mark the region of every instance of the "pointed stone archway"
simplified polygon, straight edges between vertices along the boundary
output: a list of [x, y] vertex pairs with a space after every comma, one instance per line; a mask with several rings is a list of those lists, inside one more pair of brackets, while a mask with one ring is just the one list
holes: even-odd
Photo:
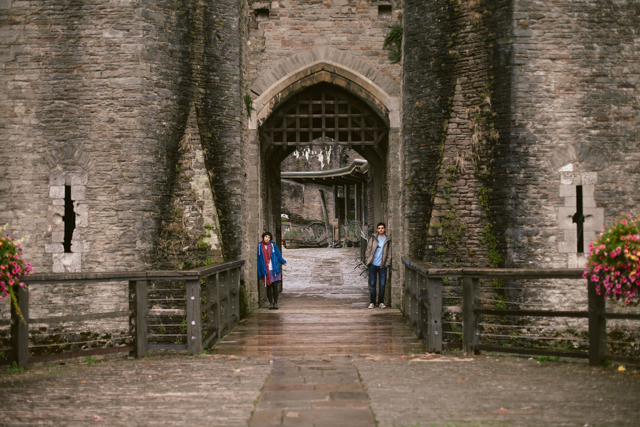
[[[403, 221], [400, 107], [400, 87], [398, 83], [366, 62], [347, 53], [326, 47], [321, 47], [290, 57], [256, 80], [251, 87], [253, 110], [248, 124], [249, 150], [247, 157], [247, 189], [244, 223], [245, 285], [249, 309], [256, 308], [259, 304], [255, 247], [263, 230], [279, 231], [279, 196], [280, 162], [300, 145], [344, 143], [357, 151], [371, 163], [375, 171], [374, 198], [375, 211], [373, 222], [385, 221], [394, 241], [393, 248], [394, 258], [393, 273], [387, 297], [391, 304], [400, 302], [402, 293], [402, 270], [399, 265], [404, 246]], [[333, 129], [324, 117], [324, 134], [313, 134], [321, 130], [311, 124], [301, 128], [298, 116], [295, 129], [275, 126], [271, 117], [287, 118], [283, 108], [295, 106], [306, 105], [300, 97], [307, 97], [308, 109], [314, 101], [324, 106], [323, 99], [313, 100], [313, 93], [336, 94], [349, 104], [357, 105], [358, 112], [351, 114], [375, 117], [378, 121], [375, 126], [341, 127], [336, 122]], [[275, 138], [276, 128], [283, 132], [297, 132], [294, 140]], [[337, 132], [357, 132], [361, 134], [361, 139]], [[269, 138], [262, 131], [269, 128]], [[334, 112], [334, 118], [338, 120], [338, 113]], [[341, 142], [341, 136], [347, 137]]]

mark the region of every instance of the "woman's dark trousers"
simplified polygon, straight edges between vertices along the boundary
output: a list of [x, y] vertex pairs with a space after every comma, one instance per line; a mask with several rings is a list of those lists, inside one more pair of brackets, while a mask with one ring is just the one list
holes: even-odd
[[279, 282], [275, 282], [270, 285], [266, 286], [267, 290], [267, 297], [271, 305], [272, 304], [277, 304], [278, 302], [278, 290]]

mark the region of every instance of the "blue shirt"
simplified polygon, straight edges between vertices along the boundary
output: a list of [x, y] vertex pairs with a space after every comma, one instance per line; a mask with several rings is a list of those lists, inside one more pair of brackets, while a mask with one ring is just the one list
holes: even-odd
[[382, 261], [382, 259], [383, 247], [386, 241], [386, 236], [383, 237], [377, 236], [378, 244], [377, 248], [375, 250], [372, 264], [375, 266], [380, 266]]

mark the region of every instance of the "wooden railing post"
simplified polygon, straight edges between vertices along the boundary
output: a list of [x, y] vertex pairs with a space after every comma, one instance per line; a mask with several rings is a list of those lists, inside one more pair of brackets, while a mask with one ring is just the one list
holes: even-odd
[[416, 335], [419, 333], [419, 309], [418, 290], [420, 278], [421, 275], [416, 271], [413, 271], [413, 278], [411, 282], [411, 321], [410, 326]]
[[428, 330], [427, 351], [433, 353], [442, 353], [442, 279], [438, 278], [433, 278], [427, 277], [427, 295], [428, 301], [427, 318]]
[[146, 356], [148, 350], [147, 327], [148, 308], [147, 299], [147, 280], [129, 281], [129, 291], [131, 298], [132, 309], [130, 312], [130, 328], [132, 332], [132, 336], [134, 345], [133, 356], [139, 358]]
[[473, 355], [478, 351], [479, 339], [478, 317], [473, 311], [480, 308], [480, 278], [464, 277], [462, 291], [463, 313], [463, 348], [464, 354], [468, 356]]
[[230, 327], [228, 322], [229, 314], [228, 316], [230, 302], [228, 298], [228, 271], [221, 271], [217, 276], [217, 284], [219, 300], [219, 324], [220, 338], [224, 337], [229, 331]]
[[231, 271], [227, 271], [225, 275], [225, 291], [227, 299], [226, 321], [228, 328], [227, 333], [229, 333], [233, 327], [232, 323], [233, 323], [232, 317], [233, 309], [233, 299], [232, 290], [233, 284]]
[[414, 280], [414, 271], [406, 265], [405, 268], [405, 276], [404, 299], [404, 317], [406, 321], [410, 326], [412, 322], [411, 315], [412, 311], [411, 304], [411, 298], [412, 280]]
[[203, 349], [207, 349], [219, 342], [219, 321], [218, 310], [217, 281], [217, 273], [207, 276], [205, 280], [205, 290], [204, 288], [208, 308], [206, 309], [207, 323], [206, 340], [203, 344]]
[[420, 338], [427, 339], [428, 330], [427, 307], [423, 303], [427, 298], [427, 277], [419, 273], [417, 275], [417, 284], [416, 288], [417, 296], [416, 295], [417, 304], [415, 308], [417, 324], [416, 327], [416, 335]]
[[235, 268], [230, 271], [231, 280], [230, 281], [230, 291], [232, 304], [231, 317], [231, 324], [230, 329], [232, 329], [239, 323], [240, 317], [240, 313], [239, 309], [240, 303], [240, 268]]
[[588, 285], [589, 345], [589, 360], [590, 364], [595, 366], [600, 365], [603, 361], [603, 356], [606, 351], [606, 334], [605, 301], [603, 296], [597, 294], [596, 289], [597, 284], [589, 280]]
[[29, 335], [29, 293], [27, 288], [20, 288], [16, 286], [14, 289], [18, 303], [19, 308], [25, 323], [22, 320], [18, 315], [13, 304], [11, 304], [11, 338], [13, 346], [13, 354], [14, 360], [19, 368], [27, 368], [29, 357], [28, 351]]
[[201, 308], [201, 292], [200, 278], [198, 277], [194, 280], [188, 280], [186, 283], [187, 307], [187, 349], [189, 355], [195, 355], [201, 353], [202, 349], [202, 331]]

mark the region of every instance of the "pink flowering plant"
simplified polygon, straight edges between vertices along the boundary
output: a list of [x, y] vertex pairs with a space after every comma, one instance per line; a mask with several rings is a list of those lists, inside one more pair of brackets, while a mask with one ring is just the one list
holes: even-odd
[[622, 302], [626, 305], [638, 305], [640, 292], [640, 218], [633, 219], [631, 215], [627, 215], [620, 218], [610, 227], [602, 231], [596, 241], [590, 244], [590, 253], [583, 277], [587, 278], [596, 283], [596, 290], [599, 295], [603, 295], [610, 300], [616, 302]]
[[25, 276], [33, 272], [31, 267], [31, 263], [26, 263], [22, 258], [21, 242], [25, 239], [17, 240], [13, 240], [11, 236], [5, 234], [7, 225], [0, 227], [0, 302], [9, 296], [18, 316], [25, 321], [19, 309], [16, 296], [17, 288], [24, 288], [25, 284], [21, 281], [21, 277]]

